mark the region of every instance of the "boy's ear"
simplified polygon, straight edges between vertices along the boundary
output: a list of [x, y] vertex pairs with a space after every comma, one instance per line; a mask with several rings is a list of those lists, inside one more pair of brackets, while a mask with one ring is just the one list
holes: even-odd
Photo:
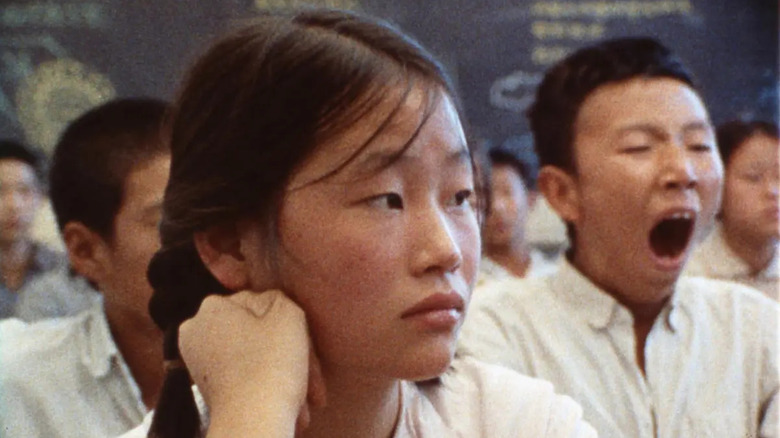
[[79, 274], [100, 287], [104, 284], [106, 277], [112, 271], [109, 245], [101, 235], [80, 222], [69, 222], [63, 227], [62, 235], [71, 267]]
[[574, 177], [566, 171], [554, 166], [543, 166], [540, 170], [537, 182], [539, 189], [552, 209], [559, 215], [564, 222], [576, 223], [579, 218], [580, 212], [580, 201], [577, 188], [577, 183]]
[[205, 266], [220, 283], [228, 289], [233, 291], [248, 289], [250, 282], [250, 263], [242, 250], [242, 236], [237, 225], [235, 223], [214, 226], [194, 234], [194, 241], [196, 249]]

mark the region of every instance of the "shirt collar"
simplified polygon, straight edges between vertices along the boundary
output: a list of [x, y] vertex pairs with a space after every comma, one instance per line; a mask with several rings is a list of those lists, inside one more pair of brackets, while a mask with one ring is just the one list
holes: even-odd
[[[589, 325], [595, 329], [605, 329], [611, 325], [623, 322], [633, 324], [633, 320], [629, 311], [613, 297], [595, 284], [572, 265], [568, 259], [564, 258], [559, 264], [558, 273], [551, 278], [553, 292], [558, 295], [559, 299], [567, 305], [573, 314], [578, 314], [585, 318]], [[675, 332], [679, 324], [679, 295], [675, 284], [675, 290], [667, 304], [658, 316], [663, 318], [668, 328]]]
[[110, 331], [103, 306], [102, 300], [96, 300], [96, 302], [90, 309], [85, 312], [85, 341], [82, 345], [81, 357], [83, 363], [94, 377], [98, 378], [106, 376], [111, 369], [113, 362], [119, 353]]

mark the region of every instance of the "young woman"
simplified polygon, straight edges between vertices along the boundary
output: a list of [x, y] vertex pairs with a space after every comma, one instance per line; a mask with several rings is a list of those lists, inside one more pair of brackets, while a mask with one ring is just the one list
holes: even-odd
[[736, 120], [720, 125], [717, 130], [718, 147], [725, 165], [724, 192], [719, 223], [694, 254], [686, 270], [686, 274], [718, 278], [743, 283], [758, 289], [777, 301], [780, 294], [780, 268], [778, 264], [778, 239], [780, 235], [780, 205], [778, 199], [780, 188], [780, 137], [777, 126], [769, 122]]
[[[580, 420], [581, 410], [570, 398], [555, 395], [547, 383], [472, 361], [452, 363], [457, 334], [474, 284], [480, 247], [472, 156], [464, 137], [453, 87], [438, 63], [421, 47], [385, 23], [344, 12], [312, 10], [291, 15], [273, 15], [216, 43], [193, 67], [178, 99], [171, 123], [172, 166], [161, 227], [162, 247], [150, 265], [149, 276], [156, 290], [149, 309], [166, 334], [165, 353], [169, 372], [148, 436], [153, 437], [362, 437], [594, 436], [592, 428]], [[195, 404], [189, 376], [204, 399]], [[143, 436], [143, 426], [127, 436]]]

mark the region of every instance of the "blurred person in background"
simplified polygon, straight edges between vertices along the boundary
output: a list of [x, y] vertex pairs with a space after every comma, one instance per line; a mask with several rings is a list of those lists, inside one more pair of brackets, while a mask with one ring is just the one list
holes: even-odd
[[57, 145], [52, 162], [50, 196], [72, 269], [98, 290], [103, 298], [76, 316], [27, 324], [15, 318], [0, 322], [0, 429], [4, 436], [33, 438], [80, 437], [106, 437], [119, 435], [139, 423], [157, 399], [164, 374], [161, 345], [162, 334], [152, 320], [147, 309], [152, 290], [146, 276], [147, 264], [159, 246], [158, 226], [164, 189], [168, 178], [170, 155], [167, 142], [162, 141], [160, 130], [168, 107], [166, 103], [153, 99], [118, 99], [90, 110], [69, 125]]
[[725, 167], [723, 199], [718, 223], [712, 232], [695, 251], [686, 268], [685, 275], [702, 276], [740, 282], [760, 290], [777, 301], [780, 294], [780, 268], [778, 264], [778, 239], [780, 235], [780, 205], [778, 201], [778, 193], [780, 189], [780, 138], [777, 125], [763, 121], [747, 121], [735, 120], [720, 125], [717, 130], [718, 147]]
[[18, 315], [17, 303], [25, 288], [32, 280], [64, 264], [64, 256], [35, 241], [31, 235], [32, 224], [45, 192], [45, 158], [41, 153], [19, 142], [11, 140], [0, 140], [0, 319]]
[[538, 194], [535, 183], [536, 167], [527, 160], [523, 160], [514, 152], [505, 147], [492, 147], [487, 154], [486, 178], [490, 182], [487, 186], [489, 196], [488, 211], [483, 228], [483, 253], [477, 285], [479, 287], [488, 282], [507, 278], [545, 275], [554, 272], [556, 265], [546, 259], [543, 253], [533, 248], [527, 238], [527, 218], [536, 201]]

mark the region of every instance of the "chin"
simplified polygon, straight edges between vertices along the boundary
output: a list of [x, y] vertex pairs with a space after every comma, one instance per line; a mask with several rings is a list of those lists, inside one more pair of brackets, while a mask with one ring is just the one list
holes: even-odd
[[440, 349], [442, 348], [432, 348], [427, 351], [407, 358], [402, 374], [399, 378], [412, 381], [422, 381], [434, 379], [445, 373], [449, 368], [454, 356], [454, 348]]

